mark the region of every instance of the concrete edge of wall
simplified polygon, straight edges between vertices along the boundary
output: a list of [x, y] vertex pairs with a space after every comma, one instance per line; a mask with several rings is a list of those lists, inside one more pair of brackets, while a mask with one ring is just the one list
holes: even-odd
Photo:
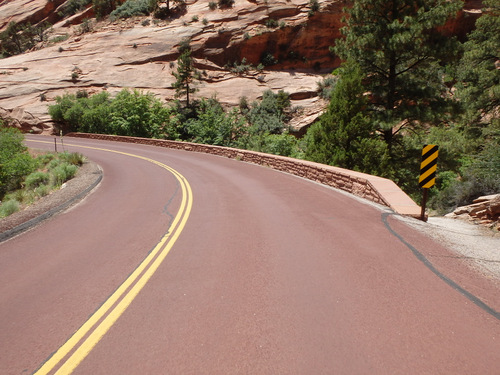
[[420, 218], [421, 210], [419, 206], [391, 180], [358, 172], [303, 160], [246, 150], [217, 146], [176, 141], [110, 135], [79, 133], [71, 133], [66, 135], [72, 137], [87, 138], [150, 145], [216, 155], [264, 166], [301, 177], [348, 192], [354, 195], [388, 207], [397, 213], [406, 216]]

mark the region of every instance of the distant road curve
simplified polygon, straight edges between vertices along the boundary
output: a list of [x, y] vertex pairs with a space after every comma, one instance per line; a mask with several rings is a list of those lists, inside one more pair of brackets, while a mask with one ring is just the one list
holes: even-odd
[[[270, 169], [210, 155], [147, 146], [80, 139], [65, 139], [65, 148], [85, 154], [103, 168], [103, 179], [98, 188], [78, 205], [23, 234], [0, 244], [0, 373], [155, 374], [382, 374], [394, 373], [497, 374], [500, 349], [500, 293], [497, 285], [472, 271], [446, 249], [400, 221], [391, 211], [320, 185]], [[28, 136], [28, 141], [47, 141], [46, 137]], [[53, 149], [53, 137], [50, 142], [37, 144]]]

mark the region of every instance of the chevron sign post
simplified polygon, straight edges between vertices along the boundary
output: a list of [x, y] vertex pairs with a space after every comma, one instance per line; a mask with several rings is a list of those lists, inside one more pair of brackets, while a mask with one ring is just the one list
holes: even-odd
[[425, 208], [427, 200], [428, 190], [431, 187], [435, 185], [436, 173], [437, 168], [438, 146], [431, 144], [429, 145], [425, 145], [422, 150], [422, 159], [420, 169], [419, 186], [423, 188], [423, 195], [421, 217], [421, 221], [426, 221], [425, 214]]

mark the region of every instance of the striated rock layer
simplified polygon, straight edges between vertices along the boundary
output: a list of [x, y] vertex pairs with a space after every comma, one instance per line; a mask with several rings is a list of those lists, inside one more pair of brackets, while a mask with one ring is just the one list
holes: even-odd
[[[236, 0], [232, 8], [209, 10], [208, 1], [188, 0], [186, 9], [170, 20], [159, 21], [143, 17], [114, 22], [107, 20], [96, 23], [92, 21], [92, 32], [82, 33], [80, 23], [83, 18], [92, 14], [90, 8], [68, 19], [60, 20], [59, 10], [67, 3], [62, 0], [0, 0], [0, 30], [5, 29], [9, 22], [55, 22], [47, 43], [30, 52], [0, 60], [0, 107], [3, 113], [22, 110], [30, 113], [37, 126], [30, 129], [35, 132], [50, 132], [51, 120], [47, 112], [48, 105], [53, 104], [56, 96], [84, 89], [92, 94], [104, 90], [114, 93], [124, 88], [136, 88], [152, 92], [164, 100], [172, 100], [175, 92], [171, 87], [179, 43], [186, 38], [190, 38], [197, 67], [206, 73], [202, 82], [197, 85], [196, 97], [216, 97], [227, 106], [236, 106], [244, 95], [250, 102], [259, 98], [266, 89], [283, 90], [291, 94], [292, 104], [303, 108], [291, 122], [297, 130], [314, 122], [327, 104], [317, 96], [317, 84], [324, 74], [331, 72], [341, 62], [329, 54], [329, 49], [340, 36], [342, 9], [351, 3], [344, 0], [319, 0], [320, 11], [311, 16], [309, 0]], [[261, 71], [252, 70], [239, 74], [233, 73], [225, 66], [246, 60], [247, 64], [257, 65], [271, 56], [277, 63]], [[459, 25], [465, 30], [473, 26], [464, 22], [449, 25], [445, 32], [460, 34]], [[60, 42], [51, 41], [58, 36], [68, 37]], [[22, 129], [27, 130], [27, 125], [19, 125]]]
[[500, 194], [492, 194], [494, 195], [483, 196], [475, 199], [471, 205], [459, 207], [451, 213], [447, 215], [447, 217], [463, 219], [474, 223], [481, 224], [500, 231]]

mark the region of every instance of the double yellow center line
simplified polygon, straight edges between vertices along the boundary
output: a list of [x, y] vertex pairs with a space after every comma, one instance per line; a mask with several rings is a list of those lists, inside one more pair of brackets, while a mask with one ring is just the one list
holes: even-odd
[[172, 173], [179, 183], [182, 191], [182, 200], [178, 211], [168, 231], [156, 246], [134, 271], [89, 319], [33, 374], [38, 375], [53, 373], [58, 374], [70, 374], [80, 364], [127, 308], [159, 267], [175, 243], [185, 226], [192, 207], [192, 190], [186, 179], [174, 169], [164, 164], [149, 158], [113, 150], [83, 146], [70, 145], [80, 147], [116, 153], [142, 159], [155, 164]]

